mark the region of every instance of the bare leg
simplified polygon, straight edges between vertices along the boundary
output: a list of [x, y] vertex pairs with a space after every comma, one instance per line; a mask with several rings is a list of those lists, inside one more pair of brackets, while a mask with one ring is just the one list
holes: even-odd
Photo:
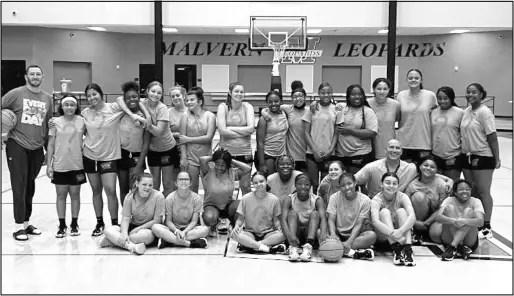
[[[394, 229], [394, 226], [392, 214], [389, 210], [384, 208], [385, 209], [380, 210], [379, 214], [379, 218], [381, 222], [385, 224], [392, 229]], [[388, 237], [389, 234], [379, 233], [377, 233], [377, 239], [382, 242], [387, 240], [392, 245], [395, 241]]]
[[285, 237], [283, 233], [279, 231], [274, 231], [265, 235], [265, 238], [260, 242], [263, 244], [271, 247], [284, 242], [285, 241]]
[[[400, 227], [404, 225], [407, 221], [408, 217], [407, 211], [405, 209], [401, 208], [397, 210], [397, 211], [398, 226]], [[406, 244], [412, 244], [411, 230], [410, 229], [404, 233], [405, 243]]]
[[151, 244], [155, 239], [155, 237], [150, 229], [142, 229], [133, 234], [129, 235], [129, 240], [135, 244], [139, 243], [143, 243], [147, 245]]
[[492, 212], [493, 208], [493, 200], [491, 194], [491, 187], [493, 176], [494, 170], [472, 170], [473, 177], [476, 187], [477, 193], [478, 193], [476, 197], [481, 200], [485, 211], [485, 221], [491, 221]]
[[[153, 189], [160, 191], [161, 185], [161, 168], [160, 166], [154, 167], [150, 166], [149, 169], [153, 177]], [[167, 196], [166, 194], [165, 197]]]
[[172, 192], [175, 190], [175, 183], [174, 174], [174, 170], [175, 170], [173, 166], [165, 166], [167, 167], [162, 167], [162, 173], [163, 193], [164, 197], [166, 197]]
[[191, 175], [192, 179], [191, 186], [191, 190], [196, 193], [198, 193], [199, 185], [200, 168], [197, 166], [195, 166], [189, 165], [188, 170]]
[[[290, 231], [292, 234], [294, 238], [296, 238], [298, 231], [299, 217], [297, 213], [293, 210], [291, 210], [288, 215], [288, 216], [287, 220]], [[299, 247], [299, 245], [295, 245], [290, 242], [292, 241], [288, 241], [290, 245], [294, 245], [295, 247]]]
[[113, 219], [118, 219], [118, 202], [116, 190], [116, 186], [117, 174], [115, 173], [106, 173], [101, 175], [102, 183], [104, 187], [105, 192], [107, 196], [108, 206], [109, 212], [112, 220]]
[[70, 186], [69, 191], [70, 196], [71, 200], [71, 206], [72, 218], [78, 218], [78, 217], [80, 210], [80, 197], [81, 185], [78, 185], [74, 186]]
[[102, 193], [103, 189], [102, 180], [100, 176], [100, 173], [88, 173], [87, 175], [90, 185], [92, 189], [93, 197], [93, 204], [96, 216], [98, 218], [103, 216], [103, 202]]
[[58, 217], [60, 219], [65, 219], [66, 215], [66, 200], [70, 186], [66, 185], [55, 185], [56, 189], [56, 205]]
[[377, 236], [375, 232], [370, 230], [371, 231], [365, 231], [360, 234], [359, 235], [353, 242], [351, 246], [351, 248], [355, 250], [368, 248], [376, 242], [377, 238]]

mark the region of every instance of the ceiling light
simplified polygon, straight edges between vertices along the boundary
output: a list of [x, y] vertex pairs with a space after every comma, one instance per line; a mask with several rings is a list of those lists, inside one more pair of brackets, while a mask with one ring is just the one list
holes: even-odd
[[238, 33], [249, 33], [249, 29], [235, 29], [235, 32]]
[[172, 33], [178, 32], [179, 31], [175, 28], [163, 28], [162, 30], [163, 32]]
[[307, 32], [309, 34], [317, 34], [323, 31], [322, 30], [322, 29], [308, 29]]
[[471, 30], [463, 29], [458, 29], [450, 31], [450, 33], [465, 33], [470, 31]]
[[106, 31], [106, 29], [102, 27], [86, 27], [89, 29], [95, 31]]
[[381, 34], [387, 34], [388, 33], [388, 29], [381, 29], [383, 30], [379, 30], [378, 33]]

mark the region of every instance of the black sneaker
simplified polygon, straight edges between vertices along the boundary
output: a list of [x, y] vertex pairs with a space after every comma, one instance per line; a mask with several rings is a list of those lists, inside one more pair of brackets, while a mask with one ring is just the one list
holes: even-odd
[[451, 245], [448, 245], [445, 250], [442, 254], [441, 256], [443, 261], [451, 261], [455, 258], [457, 251], [455, 247]]
[[356, 250], [355, 254], [353, 256], [354, 259], [362, 259], [373, 260], [374, 258], [374, 252], [372, 249], [368, 248], [369, 249], [364, 249]]
[[66, 235], [67, 227], [60, 227], [59, 226], [58, 231], [56, 235], [56, 238], [64, 238]]
[[270, 248], [269, 254], [285, 254], [286, 252], [286, 248], [285, 244], [279, 244]]
[[159, 240], [158, 249], [160, 249], [168, 247], [172, 247], [173, 244], [166, 241], [162, 239]]
[[244, 246], [238, 243], [238, 244], [236, 248], [236, 252], [241, 253], [255, 253], [255, 250], [252, 249]]
[[103, 233], [105, 226], [104, 224], [97, 223], [96, 227], [95, 228], [92, 233], [92, 236], [101, 236]]
[[403, 265], [404, 261], [404, 258], [402, 252], [402, 246], [397, 242], [396, 242], [391, 245], [391, 246], [393, 250], [393, 263], [396, 265]]
[[422, 245], [423, 241], [423, 234], [415, 230], [413, 230], [412, 233], [412, 244], [415, 245]]
[[409, 245], [405, 245], [402, 251], [404, 259], [404, 265], [407, 266], [415, 266], [416, 264], [414, 260], [413, 251], [411, 246]]
[[461, 244], [457, 248], [458, 253], [460, 253], [463, 259], [466, 260], [470, 257], [469, 256], [474, 252], [470, 248], [466, 246]]
[[77, 225], [73, 225], [71, 226], [70, 235], [73, 236], [79, 236], [81, 234], [79, 228], [79, 226]]

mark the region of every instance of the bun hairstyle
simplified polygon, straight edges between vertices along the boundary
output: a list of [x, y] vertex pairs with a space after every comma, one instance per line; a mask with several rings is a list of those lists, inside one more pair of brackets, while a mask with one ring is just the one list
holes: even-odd
[[221, 147], [213, 153], [212, 157], [212, 161], [215, 162], [220, 159], [221, 159], [225, 162], [227, 169], [231, 169], [230, 168], [232, 165], [232, 155], [226, 150], [222, 147]]
[[[169, 94], [171, 97], [171, 92], [175, 90], [180, 90], [178, 91], [182, 94], [183, 100], [186, 98], [187, 94], [187, 90], [183, 87], [182, 86], [177, 84], [169, 89]], [[171, 104], [173, 108], [174, 107], [173, 100], [172, 100]]]
[[130, 81], [123, 83], [121, 87], [122, 91], [124, 94], [128, 92], [130, 90], [134, 90], [135, 92], [139, 94], [139, 84], [135, 81]]
[[473, 86], [477, 88], [478, 90], [482, 95], [481, 101], [482, 100], [487, 97], [487, 92], [481, 84], [474, 82], [476, 83], [471, 83], [466, 89], [470, 87], [471, 86]]
[[448, 86], [443, 86], [439, 88], [436, 93], [436, 96], [441, 92], [445, 93], [447, 95], [451, 102], [451, 105], [454, 106], [458, 107], [458, 106], [455, 102], [455, 94], [454, 89]]
[[303, 89], [304, 86], [303, 85], [302, 81], [296, 80], [294, 80], [291, 84], [291, 90], [293, 90], [301, 88]]
[[235, 87], [238, 86], [244, 86], [239, 82], [231, 82], [229, 86], [229, 91], [227, 95], [226, 102], [225, 102], [228, 108], [228, 110], [230, 110], [232, 109], [231, 98], [232, 100], [231, 94]]
[[202, 101], [201, 102], [200, 104], [202, 108], [205, 100], [203, 94], [204, 92], [202, 88], [200, 87], [192, 87], [187, 93], [187, 95], [194, 95], [197, 97], [198, 101]]
[[[408, 74], [413, 71], [417, 72], [420, 76], [422, 80], [423, 76], [420, 70], [418, 69], [411, 69], [407, 71], [407, 76], [408, 78]], [[423, 89], [423, 86], [421, 82], [420, 85], [420, 89]]]

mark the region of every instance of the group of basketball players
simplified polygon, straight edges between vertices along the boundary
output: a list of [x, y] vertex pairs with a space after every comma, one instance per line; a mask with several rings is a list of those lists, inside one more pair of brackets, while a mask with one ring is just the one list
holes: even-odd
[[[337, 239], [343, 243], [345, 257], [374, 259], [372, 247], [387, 242], [393, 249], [393, 263], [414, 266], [412, 245], [428, 239], [445, 245], [443, 260], [452, 260], [459, 252], [465, 260], [478, 246], [478, 239], [491, 237], [492, 198], [490, 193], [493, 171], [501, 166], [493, 113], [482, 103], [488, 94], [480, 84], [472, 83], [466, 89], [467, 108], [463, 110], [456, 105], [454, 89], [444, 86], [434, 93], [423, 88], [421, 71], [414, 69], [407, 72], [408, 89], [400, 92], [396, 100], [389, 98], [390, 82], [382, 77], [373, 82], [374, 97], [368, 98], [360, 85], [348, 86], [345, 104], [335, 102], [331, 85], [323, 82], [318, 89], [319, 100], [306, 106], [307, 95], [300, 81], [291, 84], [292, 105], [284, 105], [282, 92], [272, 91], [266, 95], [267, 108], [261, 111], [256, 130], [257, 150], [253, 153], [250, 139], [255, 129], [254, 107], [244, 100], [244, 85], [231, 83], [225, 102], [219, 104], [216, 115], [204, 109], [204, 93], [199, 86], [188, 91], [177, 85], [169, 90], [173, 105], [169, 108], [161, 102], [164, 90], [160, 82], [151, 82], [146, 89], [146, 99], [140, 99], [138, 83], [130, 81], [122, 84], [123, 95], [111, 103], [105, 102], [102, 88], [93, 82], [84, 90], [90, 106], [81, 111], [79, 101], [72, 94], [64, 94], [59, 105], [59, 117], [51, 118], [52, 98], [41, 90], [43, 74], [39, 65], [28, 66], [25, 77], [27, 84], [9, 92], [2, 98], [2, 108], [10, 109], [17, 115], [18, 123], [9, 134], [6, 149], [13, 191], [15, 223], [14, 240], [28, 240], [28, 235], [40, 235], [41, 231], [29, 223], [36, 177], [43, 163], [46, 149], [47, 176], [55, 183], [59, 224], [56, 238], [66, 237], [68, 230], [65, 220], [67, 194], [71, 197], [72, 219], [69, 235], [79, 235], [80, 186], [89, 179], [97, 221], [92, 236], [104, 235], [100, 247], [117, 246], [142, 255], [148, 246], [206, 248], [206, 237], [226, 232], [238, 243], [238, 252], [288, 253], [290, 261], [310, 261], [313, 249], [328, 238]], [[102, 189], [106, 194], [112, 227], [104, 228]], [[123, 219], [118, 222], [117, 178], [120, 186]], [[212, 141], [217, 128], [220, 135], [219, 148], [212, 154]], [[244, 196], [239, 200], [233, 198], [236, 180]], [[204, 189], [203, 197], [198, 194], [200, 178]], [[251, 176], [253, 162], [257, 171]], [[148, 164], [150, 173], [144, 172]]]

